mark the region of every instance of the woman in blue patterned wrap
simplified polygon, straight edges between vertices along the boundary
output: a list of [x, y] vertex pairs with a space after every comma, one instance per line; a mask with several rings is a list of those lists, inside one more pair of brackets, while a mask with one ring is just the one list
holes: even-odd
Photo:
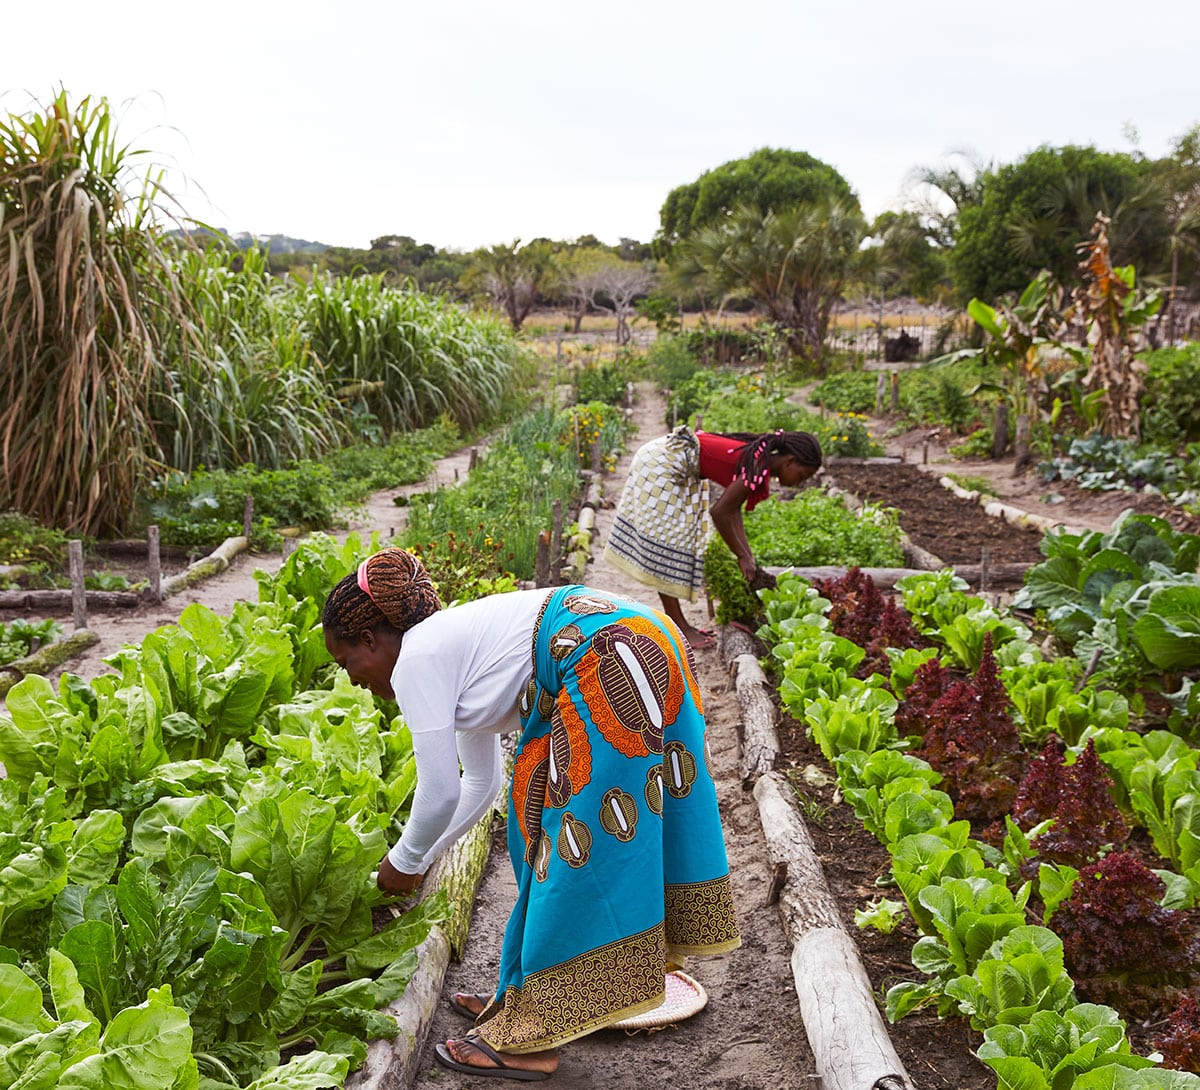
[[666, 615], [645, 606], [580, 586], [513, 592], [444, 609], [420, 560], [401, 549], [378, 552], [332, 590], [324, 611], [325, 644], [353, 681], [397, 702], [412, 734], [418, 783], [405, 832], [380, 864], [378, 883], [388, 893], [414, 890], [432, 860], [479, 820], [491, 805], [501, 782], [500, 733], [520, 732], [509, 796], [508, 847], [519, 891], [503, 939], [498, 986], [490, 993], [457, 995], [451, 1005], [476, 1019], [473, 1033], [436, 1045], [437, 1060], [455, 1070], [525, 1080], [544, 1079], [557, 1068], [559, 1045], [662, 1004], [665, 973], [689, 955], [733, 950], [739, 942], [700, 697], [687, 642]]

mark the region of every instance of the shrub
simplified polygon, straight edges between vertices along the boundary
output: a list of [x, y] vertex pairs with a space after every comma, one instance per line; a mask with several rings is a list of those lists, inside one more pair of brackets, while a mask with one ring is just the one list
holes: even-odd
[[1200, 344], [1190, 344], [1180, 348], [1164, 348], [1146, 354], [1142, 360], [1148, 368], [1145, 389], [1141, 401], [1141, 434], [1147, 442], [1175, 447], [1185, 442], [1200, 440]]
[[660, 336], [652, 344], [647, 352], [646, 363], [652, 377], [659, 387], [665, 390], [675, 390], [694, 376], [699, 368], [698, 360], [681, 338], [673, 336]]
[[58, 530], [42, 526], [35, 520], [15, 511], [0, 512], [0, 563], [12, 565], [21, 564], [35, 564], [54, 569], [63, 567], [66, 561], [68, 539], [66, 534]]
[[814, 388], [808, 395], [811, 403], [820, 404], [835, 412], [868, 414], [874, 411], [879, 372], [851, 371], [831, 375]]
[[602, 362], [590, 360], [574, 371], [575, 401], [580, 403], [601, 402], [611, 405], [619, 405], [624, 402], [627, 383], [631, 380], [632, 370], [627, 361], [613, 362]]
[[270, 534], [276, 527], [295, 525], [310, 528], [327, 528], [336, 524], [340, 499], [330, 467], [318, 462], [302, 462], [286, 470], [261, 470], [250, 463], [232, 471], [200, 469], [190, 477], [177, 475], [162, 483], [150, 504], [150, 518], [159, 524], [164, 543], [187, 548], [217, 546], [226, 537], [243, 533], [246, 497], [253, 498], [253, 544], [262, 544], [259, 534]]

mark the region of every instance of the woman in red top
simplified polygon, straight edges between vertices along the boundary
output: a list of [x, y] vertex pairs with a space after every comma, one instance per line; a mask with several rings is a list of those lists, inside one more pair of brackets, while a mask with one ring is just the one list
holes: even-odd
[[695, 432], [683, 425], [668, 435], [645, 444], [635, 454], [604, 554], [608, 562], [659, 592], [664, 612], [683, 632], [694, 650], [713, 644], [713, 636], [690, 625], [683, 616], [680, 599], [694, 601], [703, 578], [703, 556], [707, 535], [703, 481], [714, 481], [725, 489], [708, 510], [713, 525], [736, 557], [745, 579], [753, 581], [757, 568], [743, 528], [743, 509], [750, 510], [769, 494], [770, 477], [791, 488], [812, 477], [822, 465], [822, 453], [817, 439], [807, 432], [742, 433], [718, 434]]

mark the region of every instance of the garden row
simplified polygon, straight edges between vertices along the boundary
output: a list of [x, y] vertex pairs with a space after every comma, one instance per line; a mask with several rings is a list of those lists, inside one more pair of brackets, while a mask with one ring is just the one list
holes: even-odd
[[[1098, 614], [1089, 631], [1102, 637], [1116, 627], [1128, 638], [1124, 663], [1141, 656], [1142, 670], [1104, 671], [1087, 642], [1075, 641], [1082, 658], [1047, 659], [1023, 622], [963, 593], [965, 586], [948, 571], [901, 580], [903, 610], [856, 572], [810, 586], [786, 576], [767, 599], [767, 637], [782, 701], [808, 729], [837, 774], [842, 794], [892, 856], [891, 877], [904, 901], [881, 900], [859, 918], [888, 928], [897, 913], [909, 912], [921, 933], [912, 957], [925, 979], [896, 985], [888, 991], [887, 1014], [895, 1019], [923, 1005], [966, 1016], [985, 1039], [977, 1054], [997, 1072], [1001, 1087], [1200, 1086], [1194, 1075], [1161, 1069], [1132, 1051], [1121, 1017], [1173, 1019], [1156, 1044], [1167, 1065], [1195, 1071], [1198, 1054], [1194, 967], [1200, 944], [1191, 912], [1200, 886], [1200, 782], [1196, 750], [1169, 728], [1189, 732], [1194, 721], [1146, 701], [1154, 692], [1186, 704], [1175, 681], [1154, 672], [1171, 647], [1177, 670], [1193, 637], [1172, 596], [1195, 585], [1197, 539], [1173, 533], [1161, 521], [1136, 516], [1103, 535], [1049, 535], [1051, 556], [1026, 588], [1031, 600], [1052, 575], [1084, 602], [1071, 608], [1078, 629], [1097, 584], [1109, 582], [1108, 608], [1136, 597], [1141, 577], [1114, 565], [1113, 552], [1154, 565], [1161, 585], [1116, 623]], [[1089, 560], [1070, 572], [1060, 553], [1067, 549]]]

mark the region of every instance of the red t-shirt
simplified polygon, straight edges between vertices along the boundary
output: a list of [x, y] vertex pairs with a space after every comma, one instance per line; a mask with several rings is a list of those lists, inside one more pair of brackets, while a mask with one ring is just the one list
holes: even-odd
[[[701, 477], [727, 488], [732, 483], [745, 443], [721, 435], [696, 431], [696, 436], [699, 443], [699, 465]], [[752, 489], [743, 508], [748, 512], [769, 495], [769, 474], [756, 489]]]

